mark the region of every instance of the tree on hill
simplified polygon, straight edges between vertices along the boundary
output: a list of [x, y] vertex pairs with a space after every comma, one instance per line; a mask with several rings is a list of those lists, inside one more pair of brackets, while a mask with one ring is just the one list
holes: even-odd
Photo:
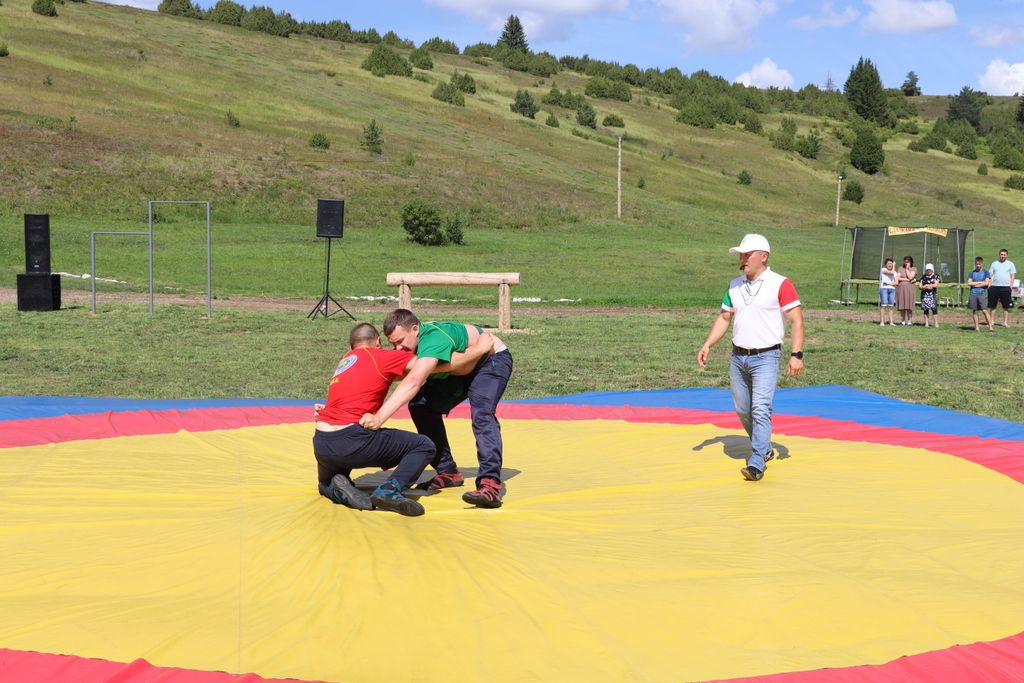
[[226, 25], [240, 26], [243, 18], [246, 12], [245, 8], [232, 0], [219, 0], [214, 7], [210, 9], [206, 16], [207, 20]]
[[361, 65], [361, 67], [379, 77], [387, 75], [412, 76], [412, 67], [406, 59], [384, 44], [377, 44]]
[[438, 53], [458, 55], [460, 52], [458, 46], [452, 41], [443, 39], [440, 37], [433, 37], [423, 42], [420, 47], [433, 52]]
[[519, 89], [516, 93], [514, 102], [510, 106], [511, 111], [526, 117], [533, 119], [539, 109], [530, 93], [523, 89]]
[[905, 80], [901, 87], [901, 89], [906, 96], [920, 96], [922, 93], [921, 89], [918, 84], [919, 76], [913, 71], [909, 71]]
[[886, 97], [878, 71], [874, 64], [868, 59], [861, 57], [852, 69], [844, 87], [844, 92], [851, 107], [861, 118], [882, 125], [886, 122]]
[[885, 160], [885, 156], [881, 141], [875, 134], [871, 125], [859, 125], [856, 131], [856, 136], [850, 154], [850, 164], [867, 174], [871, 175], [881, 170]]
[[1021, 97], [1018, 103], [1016, 110], [1015, 117], [1015, 121], [1018, 128], [1024, 128], [1024, 97]]
[[951, 123], [960, 119], [966, 120], [976, 131], [979, 127], [981, 122], [981, 113], [986, 103], [987, 97], [986, 93], [973, 91], [970, 87], [965, 85], [956, 96], [950, 96], [946, 117]]
[[44, 16], [54, 17], [58, 16], [54, 1], [55, 0], [34, 0], [31, 7], [32, 12]]
[[514, 50], [519, 50], [525, 52], [529, 52], [529, 48], [524, 29], [520, 20], [516, 15], [510, 15], [505, 25], [502, 33], [497, 42], [498, 45], [504, 45]]
[[197, 19], [203, 19], [202, 11], [199, 7], [189, 0], [163, 0], [158, 6], [158, 12], [164, 13], [176, 16], [180, 16]]

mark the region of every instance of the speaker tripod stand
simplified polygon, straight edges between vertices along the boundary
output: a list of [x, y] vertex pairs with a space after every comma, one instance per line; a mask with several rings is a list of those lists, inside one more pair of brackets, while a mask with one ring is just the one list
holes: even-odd
[[[348, 315], [353, 321], [357, 321], [355, 317], [331, 295], [329, 290], [330, 282], [331, 244], [333, 238], [329, 237], [324, 237], [327, 241], [326, 248], [326, 259], [325, 272], [324, 291], [323, 295], [307, 316], [309, 320], [321, 315], [325, 318], [327, 318], [341, 311]], [[337, 307], [337, 310], [330, 311], [330, 303]]]

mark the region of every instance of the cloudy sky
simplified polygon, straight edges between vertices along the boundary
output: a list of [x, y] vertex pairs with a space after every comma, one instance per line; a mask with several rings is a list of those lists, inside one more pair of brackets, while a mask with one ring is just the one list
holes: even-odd
[[[695, 0], [397, 0], [330, 2], [311, 0], [259, 0], [279, 11], [286, 10], [299, 20], [345, 19], [356, 29], [375, 28], [382, 33], [391, 30], [418, 43], [437, 34], [462, 46], [482, 41], [494, 42], [510, 13], [521, 17], [532, 50], [546, 50], [556, 55], [582, 55], [644, 67], [677, 67], [687, 74], [703, 67], [716, 75], [754, 85], [799, 88], [809, 83], [824, 85], [829, 76], [841, 88], [857, 58], [864, 56], [876, 63], [886, 87], [900, 87], [909, 71], [917, 72], [924, 94], [955, 94], [965, 85], [997, 95], [1024, 93], [1024, 0]], [[153, 8], [160, 0], [116, 0], [124, 4]], [[198, 0], [201, 7], [210, 7], [216, 0]]]

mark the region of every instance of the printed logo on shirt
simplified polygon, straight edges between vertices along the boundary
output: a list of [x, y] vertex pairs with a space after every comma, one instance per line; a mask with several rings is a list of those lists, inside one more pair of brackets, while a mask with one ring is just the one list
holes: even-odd
[[335, 378], [353, 366], [357, 360], [357, 356], [351, 355], [343, 358], [337, 367], [334, 373]]

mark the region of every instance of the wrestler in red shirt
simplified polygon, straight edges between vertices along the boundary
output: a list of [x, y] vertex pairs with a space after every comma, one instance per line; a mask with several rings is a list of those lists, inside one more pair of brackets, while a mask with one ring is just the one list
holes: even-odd
[[[357, 424], [363, 415], [379, 410], [393, 381], [402, 378], [415, 361], [415, 355], [406, 351], [381, 349], [379, 333], [371, 324], [361, 323], [354, 327], [349, 336], [350, 350], [340, 361], [330, 382], [326, 406], [317, 406], [317, 419], [313, 445], [318, 467], [318, 487], [321, 494], [336, 503], [363, 510], [385, 509], [409, 516], [423, 515], [424, 509], [420, 503], [403, 495], [402, 491], [416, 482], [435, 453], [434, 444], [425, 436], [397, 429], [368, 430]], [[471, 372], [477, 361], [492, 350], [493, 337], [485, 334], [478, 343], [453, 357], [450, 364], [439, 365], [435, 371], [462, 374]], [[351, 470], [365, 467], [396, 468], [391, 477], [369, 495], [355, 487], [350, 477]]]

